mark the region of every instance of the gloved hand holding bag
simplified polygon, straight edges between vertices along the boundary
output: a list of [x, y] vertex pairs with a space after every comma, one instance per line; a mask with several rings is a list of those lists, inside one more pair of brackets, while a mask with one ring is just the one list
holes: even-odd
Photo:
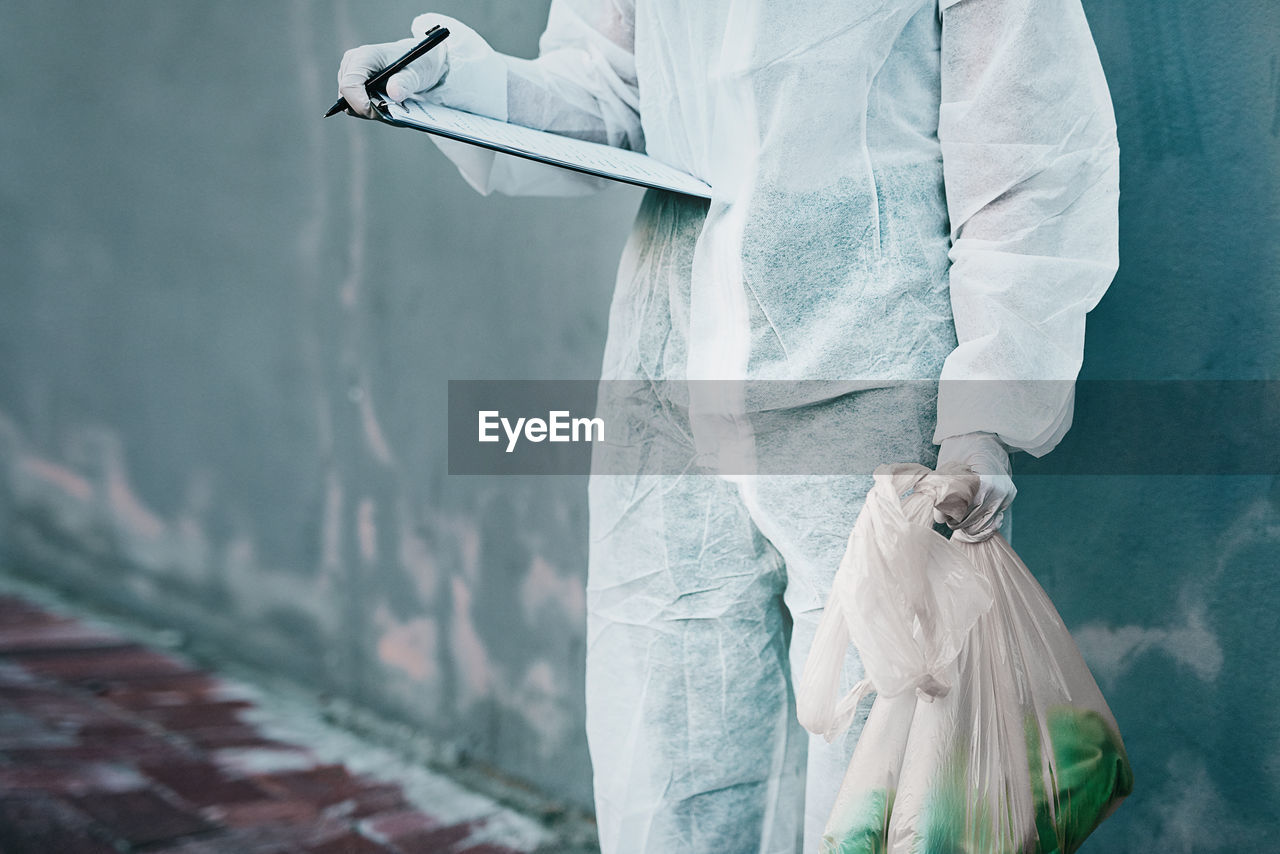
[[[1113, 716], [1053, 604], [1006, 541], [997, 532], [976, 543], [944, 538], [930, 527], [935, 509], [947, 517], [970, 505], [981, 484], [968, 468], [953, 464], [936, 473], [918, 465], [882, 466], [852, 534], [797, 692], [800, 723], [831, 740], [848, 723], [859, 700], [870, 691], [878, 692], [825, 829], [823, 854], [918, 854], [926, 852], [981, 854], [1072, 854], [1132, 789], [1133, 775]], [[868, 677], [841, 700], [835, 698], [841, 663], [852, 640], [861, 656]]]

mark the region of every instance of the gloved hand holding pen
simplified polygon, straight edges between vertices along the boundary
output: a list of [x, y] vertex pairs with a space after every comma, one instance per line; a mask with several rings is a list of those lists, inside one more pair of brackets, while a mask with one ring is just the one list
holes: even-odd
[[338, 73], [339, 92], [357, 114], [370, 118], [376, 117], [364, 85], [368, 80], [414, 46], [435, 25], [447, 27], [450, 32], [447, 40], [390, 78], [385, 88], [387, 96], [398, 103], [412, 97], [422, 97], [444, 105], [503, 120], [506, 116], [507, 69], [503, 60], [478, 33], [455, 19], [433, 12], [416, 17], [411, 25], [412, 37], [395, 42], [365, 45], [345, 52]]

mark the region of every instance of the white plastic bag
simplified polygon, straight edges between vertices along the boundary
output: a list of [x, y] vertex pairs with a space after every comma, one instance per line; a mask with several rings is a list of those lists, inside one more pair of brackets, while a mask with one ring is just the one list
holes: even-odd
[[[909, 465], [882, 466], [851, 536], [796, 694], [801, 724], [830, 739], [848, 726], [858, 701], [870, 690], [877, 694], [826, 828], [822, 851], [843, 854], [1071, 854], [1132, 789], [1132, 773], [1114, 719], [1093, 678], [1050, 600], [1005, 540], [998, 535], [977, 545], [950, 541], [931, 528], [933, 506], [969, 503], [977, 478], [961, 469], [933, 470]], [[837, 698], [840, 670], [851, 640], [857, 648], [868, 677], [843, 698]]]

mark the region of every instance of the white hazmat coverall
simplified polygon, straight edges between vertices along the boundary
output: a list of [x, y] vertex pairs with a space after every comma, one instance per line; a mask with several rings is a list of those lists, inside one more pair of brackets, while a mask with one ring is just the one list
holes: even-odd
[[[1118, 154], [1112, 105], [1080, 0], [553, 0], [537, 60], [496, 55], [470, 30], [438, 15], [418, 18], [415, 31], [443, 20], [451, 26], [445, 78], [426, 98], [520, 124], [641, 151], [706, 180], [714, 190], [709, 203], [660, 191], [647, 191], [619, 268], [603, 368], [604, 380], [755, 379], [850, 380], [858, 390], [829, 401], [796, 401], [796, 420], [835, 418], [881, 462], [932, 461], [936, 441], [969, 433], [995, 434], [1008, 447], [1044, 455], [1071, 424], [1072, 386], [1082, 360], [1085, 317], [1107, 288], [1117, 267]], [[592, 476], [588, 585], [587, 723], [603, 852], [796, 852], [814, 853], [862, 721], [830, 745], [797, 724], [790, 677], [798, 676], [853, 522], [873, 481], [868, 475], [716, 477], [673, 474], [664, 472]], [[597, 179], [447, 141], [438, 143], [482, 193], [573, 194], [601, 186]], [[653, 392], [653, 418], [628, 421], [626, 443], [702, 450], [688, 411]], [[942, 375], [942, 390], [907, 407], [876, 386]], [[950, 380], [1060, 380], [1055, 383], [954, 383]], [[851, 654], [846, 681], [863, 675]], [[767, 454], [768, 437], [746, 437]]]

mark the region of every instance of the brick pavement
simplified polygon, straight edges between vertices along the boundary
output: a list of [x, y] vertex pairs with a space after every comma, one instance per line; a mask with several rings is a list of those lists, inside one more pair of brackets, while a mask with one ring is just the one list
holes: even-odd
[[[0, 595], [0, 851], [4, 854], [96, 854], [100, 852], [153, 852], [157, 854], [284, 854], [512, 854], [529, 849], [496, 845], [502, 810], [452, 822], [409, 803], [399, 785], [371, 779], [316, 757], [308, 747], [267, 737], [239, 714], [251, 705], [225, 681], [173, 655], [147, 648], [113, 631], [54, 614], [12, 595]], [[275, 757], [266, 770], [245, 757]]]

